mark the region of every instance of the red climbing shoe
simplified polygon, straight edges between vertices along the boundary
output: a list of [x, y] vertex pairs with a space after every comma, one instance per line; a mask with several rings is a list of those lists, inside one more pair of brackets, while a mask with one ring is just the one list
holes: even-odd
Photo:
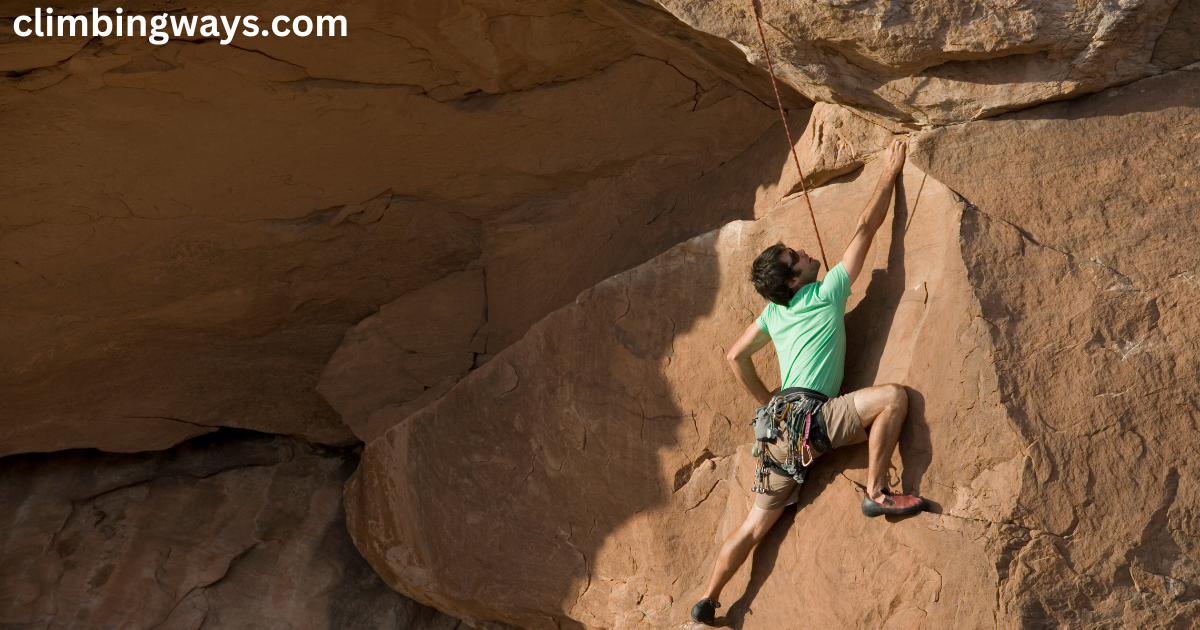
[[925, 510], [928, 506], [927, 501], [917, 496], [892, 494], [888, 489], [881, 490], [884, 495], [878, 503], [865, 495], [862, 504], [862, 511], [865, 516], [872, 517], [883, 515], [904, 515], [911, 514]]

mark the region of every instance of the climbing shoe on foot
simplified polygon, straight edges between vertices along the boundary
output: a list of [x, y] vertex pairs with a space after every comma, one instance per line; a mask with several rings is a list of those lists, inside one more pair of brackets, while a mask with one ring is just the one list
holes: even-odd
[[927, 502], [920, 497], [909, 495], [895, 495], [884, 488], [883, 495], [878, 503], [867, 496], [863, 496], [862, 511], [865, 516], [872, 517], [883, 515], [906, 515], [922, 511], [927, 508]]
[[708, 625], [712, 625], [714, 621], [716, 608], [721, 607], [718, 602], [708, 599], [702, 599], [695, 604], [691, 610], [691, 617], [694, 622]]

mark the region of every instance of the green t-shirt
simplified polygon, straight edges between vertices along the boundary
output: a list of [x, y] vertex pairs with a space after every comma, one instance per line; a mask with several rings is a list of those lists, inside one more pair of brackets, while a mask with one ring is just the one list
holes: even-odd
[[787, 308], [771, 302], [756, 321], [757, 326], [770, 335], [775, 345], [779, 360], [783, 388], [800, 387], [819, 391], [832, 398], [838, 394], [844, 374], [846, 339], [844, 320], [847, 299], [851, 292], [850, 281], [843, 265], [839, 263], [825, 275], [822, 281], [810, 283], [797, 291]]

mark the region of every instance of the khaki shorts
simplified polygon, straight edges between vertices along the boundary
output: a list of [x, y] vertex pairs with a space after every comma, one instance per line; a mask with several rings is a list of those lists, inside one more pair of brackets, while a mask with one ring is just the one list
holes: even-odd
[[[823, 405], [822, 410], [830, 441], [833, 448], [860, 443], [868, 438], [854, 404], [854, 392], [842, 396], [829, 400]], [[800, 486], [793, 478], [780, 475], [773, 470], [768, 470], [767, 493], [755, 495], [755, 506], [765, 510], [771, 510], [795, 504], [799, 500]], [[770, 455], [778, 461], [782, 461], [786, 455], [782, 444], [769, 443], [767, 448]]]

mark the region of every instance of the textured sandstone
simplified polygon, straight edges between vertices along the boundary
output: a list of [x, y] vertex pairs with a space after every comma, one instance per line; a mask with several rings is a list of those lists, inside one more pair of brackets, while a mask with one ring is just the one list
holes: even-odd
[[[88, 447], [117, 451], [159, 449], [221, 426], [250, 428], [334, 445], [356, 437], [315, 389], [322, 370], [350, 327], [393, 300], [456, 272], [483, 269], [488, 304], [485, 355], [497, 352], [580, 290], [730, 219], [752, 216], [746, 203], [693, 212], [687, 187], [748, 148], [776, 121], [765, 105], [761, 73], [743, 73], [738, 87], [728, 81], [734, 64], [686, 41], [629, 27], [643, 14], [671, 20], [656, 9], [561, 1], [446, 3], [417, 7], [375, 1], [343, 6], [353, 30], [345, 40], [262, 39], [223, 46], [211, 40], [175, 41], [158, 48], [136, 38], [37, 40], [0, 36], [0, 101], [9, 135], [0, 170], [0, 294], [0, 392], [9, 403], [0, 422], [0, 454]], [[433, 367], [407, 366], [421, 387], [435, 387], [462, 370], [462, 347]], [[296, 14], [294, 3], [226, 2], [226, 13]], [[162, 8], [157, 2], [123, 4], [129, 12]], [[0, 14], [13, 15], [24, 8], [6, 4]], [[77, 2], [59, 12], [91, 9]], [[741, 187], [719, 195], [745, 196]]]
[[915, 159], [975, 205], [963, 218], [963, 254], [995, 351], [1000, 397], [1011, 421], [1028, 445], [1021, 473], [1021, 490], [1010, 520], [1030, 532], [1013, 546], [1001, 586], [1001, 615], [1021, 619], [1030, 627], [1192, 627], [1200, 612], [1200, 526], [1195, 509], [1200, 499], [1195, 460], [1200, 403], [1195, 384], [1200, 376], [1200, 282], [1200, 69], [1192, 68], [1068, 103], [1044, 106], [997, 119], [925, 135]]
[[[441, 398], [371, 443], [346, 492], [350, 529], [360, 549], [388, 582], [406, 594], [458, 616], [494, 619], [529, 627], [665, 627], [684, 619], [705, 578], [717, 545], [748, 510], [751, 463], [744, 445], [751, 402], [728, 374], [723, 351], [764, 306], [745, 279], [748, 262], [762, 247], [780, 238], [797, 245], [813, 245], [803, 201], [794, 201], [755, 223], [735, 223], [679, 246], [648, 263], [601, 283], [549, 317]], [[852, 299], [849, 387], [899, 379], [914, 388], [913, 423], [901, 452], [897, 476], [945, 505], [946, 516], [924, 515], [897, 524], [861, 519], [850, 477], [863, 477], [864, 447], [830, 456], [819, 466], [786, 541], [783, 527], [730, 589], [729, 616], [745, 627], [777, 627], [802, 613], [820, 627], [868, 626], [928, 615], [933, 625], [988, 624], [996, 613], [994, 551], [1009, 541], [1002, 519], [1014, 509], [1016, 439], [1002, 419], [984, 324], [980, 319], [958, 248], [959, 205], [948, 189], [911, 168], [898, 195], [898, 218], [886, 225]], [[813, 195], [826, 240], [842, 247], [877, 178], [876, 164], [850, 181], [822, 188]], [[854, 541], [870, 541], [893, 558], [882, 565]], [[956, 487], [973, 485], [987, 501], [957, 500]], [[772, 355], [759, 364], [777, 382]], [[821, 568], [821, 580], [800, 579]]]
[[386, 407], [400, 408], [430, 393], [439, 395], [471, 369], [478, 354], [484, 351], [486, 340], [479, 334], [486, 319], [486, 301], [483, 272], [475, 270], [455, 273], [404, 296], [382, 307], [379, 313], [369, 317], [348, 332], [345, 339], [324, 370], [317, 389], [341, 415], [344, 422], [364, 441], [371, 441], [382, 431], [371, 427], [371, 413]]
[[[847, 108], [826, 103], [817, 103], [813, 109], [803, 133], [796, 143], [798, 157], [805, 176], [805, 184], [810, 188], [819, 186], [836, 177], [855, 171], [889, 145], [895, 135], [892, 131], [864, 118], [859, 114]], [[802, 191], [794, 163], [789, 162], [781, 178], [793, 193]]]
[[257, 435], [222, 438], [219, 433], [158, 454], [114, 455], [84, 452], [11, 457], [0, 460], [0, 601], [0, 625], [7, 628], [88, 629], [108, 627], [182, 629], [223, 627], [331, 630], [389, 628], [452, 630], [465, 627], [457, 620], [419, 605], [387, 588], [355, 550], [345, 530], [339, 489], [358, 458], [346, 450], [314, 449], [291, 439]]
[[751, 7], [760, 5], [766, 38], [779, 76], [813, 101], [842, 103], [892, 119], [924, 125], [941, 125], [972, 120], [1050, 100], [1057, 100], [1119, 85], [1199, 60], [1200, 4], [1197, 0], [1144, 0], [1132, 3], [1051, 1], [1042, 3], [933, 1], [900, 4], [883, 0], [778, 1], [754, 3], [749, 0], [642, 0], [668, 10], [691, 26], [734, 42], [755, 65], [767, 66]]

